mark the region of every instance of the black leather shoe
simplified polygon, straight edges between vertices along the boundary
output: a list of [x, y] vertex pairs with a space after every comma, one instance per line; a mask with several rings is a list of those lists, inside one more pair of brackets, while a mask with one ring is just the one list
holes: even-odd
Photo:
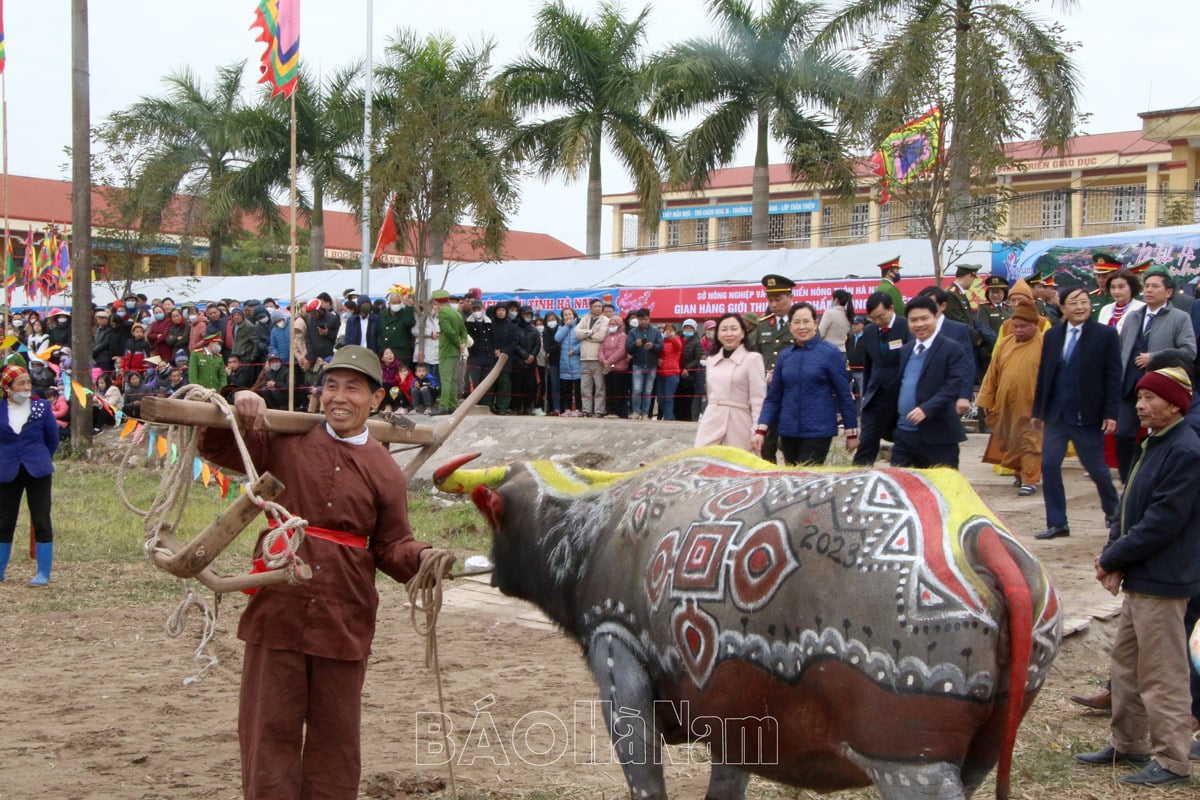
[[1156, 787], [1190, 783], [1190, 775], [1183, 775], [1175, 773], [1163, 767], [1156, 761], [1152, 761], [1137, 772], [1119, 779], [1121, 783], [1129, 785]]
[[1083, 764], [1094, 766], [1110, 766], [1116, 763], [1123, 763], [1135, 765], [1146, 765], [1151, 764], [1149, 754], [1128, 754], [1117, 751], [1112, 745], [1098, 751], [1075, 754], [1074, 759]]
[[1070, 531], [1068, 526], [1064, 525], [1062, 526], [1050, 527], [1035, 535], [1035, 539], [1042, 540], [1047, 540], [1062, 537], [1066, 537], [1070, 535]]

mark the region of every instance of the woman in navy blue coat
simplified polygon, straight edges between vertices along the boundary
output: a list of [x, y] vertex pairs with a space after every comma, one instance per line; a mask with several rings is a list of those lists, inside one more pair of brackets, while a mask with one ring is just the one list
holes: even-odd
[[847, 372], [845, 354], [833, 345], [818, 338], [815, 309], [807, 302], [794, 304], [788, 313], [788, 325], [795, 342], [778, 355], [751, 444], [752, 449], [760, 453], [765, 432], [771, 424], [778, 422], [780, 449], [788, 465], [823, 464], [828, 454], [833, 437], [837, 434], [839, 412], [845, 429], [847, 449], [852, 450], [857, 446], [857, 422], [853, 396]]
[[11, 364], [0, 371], [0, 496], [0, 581], [3, 581], [11, 552], [21, 498], [25, 494], [33, 525], [36, 544], [37, 573], [29, 585], [44, 586], [48, 583], [52, 564], [51, 483], [53, 468], [52, 458], [59, 442], [59, 428], [48, 401], [32, 398], [30, 378], [26, 369]]

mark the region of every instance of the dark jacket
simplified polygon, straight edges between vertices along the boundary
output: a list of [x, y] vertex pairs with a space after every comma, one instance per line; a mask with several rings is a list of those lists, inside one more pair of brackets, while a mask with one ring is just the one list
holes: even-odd
[[468, 350], [468, 365], [489, 367], [495, 362], [494, 347], [492, 333], [493, 322], [485, 314], [482, 319], [477, 320], [468, 315], [465, 325], [472, 342]]
[[[647, 327], [640, 327], [631, 329], [626, 338], [626, 352], [631, 355], [630, 364], [631, 368], [657, 370], [658, 359], [663, 347], [663, 337], [656, 327], [651, 325]], [[651, 348], [647, 349], [643, 346], [646, 341], [652, 342]]]
[[1200, 460], [1200, 437], [1182, 420], [1160, 434], [1146, 437], [1142, 456], [1133, 469], [1122, 499], [1120, 517], [1110, 531], [1109, 540], [1100, 557], [1100, 564], [1107, 571], [1124, 573], [1123, 587], [1127, 591], [1172, 598], [1189, 598], [1200, 594], [1200, 470], [1195, 469]]
[[[514, 368], [531, 370], [536, 367], [536, 357], [540, 351], [542, 336], [531, 323], [522, 318], [515, 324], [516, 335], [515, 358]], [[533, 360], [526, 363], [531, 356]]]
[[560, 323], [554, 328], [546, 326], [542, 334], [542, 345], [546, 355], [546, 361], [548, 366], [558, 370], [560, 364], [561, 350], [562, 345], [556, 338], [556, 333], [564, 326]]
[[852, 332], [847, 335], [845, 346], [845, 350], [848, 367], [852, 370], [859, 371], [863, 369], [864, 365], [864, 335], [862, 332], [857, 336]]
[[[1073, 424], [1098, 427], [1104, 419], [1117, 419], [1121, 384], [1120, 342], [1116, 330], [1105, 325], [1088, 320], [1083, 325], [1073, 358], [1080, 359], [1076, 397], [1077, 401]], [[1068, 327], [1065, 323], [1050, 327], [1044, 334], [1033, 409], [1033, 418], [1045, 420], [1049, 418], [1055, 398], [1054, 389], [1057, 372], [1064, 366], [1062, 355]]]
[[334, 351], [334, 344], [336, 340], [340, 324], [340, 319], [336, 314], [322, 309], [309, 315], [306, 321], [306, 331], [307, 359], [314, 361], [331, 357]]
[[[358, 313], [348, 317], [343, 338], [344, 345], [359, 345], [362, 340], [362, 318]], [[367, 319], [367, 348], [377, 353], [381, 352], [379, 346], [379, 317], [372, 312]]]
[[878, 326], [872, 323], [865, 327], [860, 343], [863, 351], [863, 374], [864, 388], [861, 407], [865, 409], [881, 409], [894, 404], [899, 387], [899, 363], [901, 350], [911, 339], [906, 319], [898, 314], [886, 335], [882, 335]]
[[702, 335], [696, 334], [685, 338], [684, 343], [682, 359], [682, 368], [692, 373], [701, 370], [700, 360], [707, 356], [703, 348]]
[[495, 317], [494, 306], [486, 311], [492, 318], [492, 339], [493, 351], [505, 354], [509, 357], [504, 367], [504, 371], [510, 371], [513, 367], [513, 361], [517, 358], [518, 340], [518, 332], [516, 327], [507, 316], [502, 319]]
[[780, 352], [776, 360], [773, 374], [757, 423], [772, 426], [778, 423], [779, 435], [794, 438], [817, 438], [832, 437], [837, 434], [839, 410], [846, 428], [857, 428], [854, 400], [845, 366], [845, 355], [833, 345], [816, 338], [803, 345], [796, 343]]
[[[916, 403], [927, 416], [917, 427], [920, 439], [929, 445], [945, 445], [959, 443], [967, 438], [955, 404], [960, 395], [959, 390], [967, 376], [973, 375], [974, 361], [970, 351], [964, 350], [959, 342], [945, 336], [943, 332], [934, 338], [922, 365], [916, 388]], [[905, 369], [917, 342], [915, 338], [902, 348], [898, 368], [898, 382], [902, 381]]]
[[972, 338], [972, 330], [967, 325], [947, 317], [943, 321], [937, 338], [945, 337], [958, 343], [967, 355], [972, 367], [960, 385], [958, 398], [971, 399], [973, 395], [975, 370], [974, 349]]
[[399, 311], [394, 313], [387, 307], [379, 315], [378, 347], [381, 354], [384, 349], [391, 348], [397, 359], [411, 365], [415, 341], [411, 331], [416, 322], [415, 310], [411, 305], [403, 304]]

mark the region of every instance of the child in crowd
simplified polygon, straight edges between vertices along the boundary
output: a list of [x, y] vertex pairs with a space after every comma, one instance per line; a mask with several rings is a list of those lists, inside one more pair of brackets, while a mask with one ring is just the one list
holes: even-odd
[[434, 385], [429, 375], [427, 366], [423, 363], [418, 363], [415, 367], [410, 389], [411, 399], [415, 413], [431, 414], [434, 401]]
[[150, 355], [150, 344], [145, 337], [145, 326], [139, 322], [133, 324], [130, 329], [131, 337], [125, 344], [124, 353], [120, 362], [120, 371], [126, 374], [136, 371], [140, 373], [145, 371], [145, 361]]

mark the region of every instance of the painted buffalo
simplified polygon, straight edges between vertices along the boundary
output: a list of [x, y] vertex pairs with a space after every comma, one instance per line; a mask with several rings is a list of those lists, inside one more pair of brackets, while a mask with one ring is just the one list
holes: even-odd
[[707, 797], [714, 800], [742, 799], [750, 772], [790, 785], [825, 791], [875, 784], [884, 799], [969, 797], [998, 761], [997, 797], [1006, 798], [1016, 728], [1043, 682], [1061, 641], [1060, 613], [1055, 593], [1041, 565], [1009, 535], [959, 473], [951, 471], [776, 469], [738, 449], [712, 447], [684, 453], [623, 475], [579, 470], [543, 461], [482, 470], [462, 469], [472, 455], [437, 470], [434, 481], [444, 490], [469, 493], [494, 530], [494, 584], [506, 594], [534, 602], [580, 643], [600, 690], [615, 748], [634, 799], [666, 797], [659, 751], [663, 742], [704, 741], [713, 763]]

